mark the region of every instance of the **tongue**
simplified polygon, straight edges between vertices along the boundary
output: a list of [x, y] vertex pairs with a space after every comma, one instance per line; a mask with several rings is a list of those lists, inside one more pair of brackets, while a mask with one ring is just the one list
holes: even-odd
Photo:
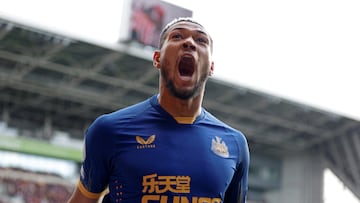
[[192, 58], [188, 57], [183, 57], [180, 62], [179, 65], [179, 72], [181, 76], [191, 76], [193, 74], [194, 70], [194, 66]]

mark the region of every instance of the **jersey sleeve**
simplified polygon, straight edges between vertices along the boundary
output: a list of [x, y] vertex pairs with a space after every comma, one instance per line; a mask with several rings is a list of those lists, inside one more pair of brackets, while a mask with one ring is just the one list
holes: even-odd
[[239, 142], [238, 141], [239, 149], [239, 162], [233, 178], [226, 192], [225, 197], [224, 203], [245, 203], [247, 191], [248, 189], [248, 175], [250, 159], [249, 150], [247, 142], [245, 136], [241, 134], [241, 138]]
[[80, 181], [78, 185], [79, 190], [86, 196], [90, 198], [96, 198], [100, 196], [103, 191], [107, 188], [109, 180], [110, 168], [110, 152], [109, 150], [111, 142], [110, 137], [111, 137], [111, 133], [108, 126], [107, 120], [103, 115], [93, 122], [91, 126], [87, 130], [85, 134], [85, 139], [83, 153], [84, 155], [80, 173]]

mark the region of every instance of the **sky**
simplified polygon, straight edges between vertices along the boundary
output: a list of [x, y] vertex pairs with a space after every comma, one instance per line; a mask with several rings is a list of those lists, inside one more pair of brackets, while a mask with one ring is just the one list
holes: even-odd
[[[193, 17], [203, 24], [211, 35], [214, 41], [214, 52], [215, 68], [214, 77], [242, 86], [326, 111], [355, 119], [360, 121], [360, 96], [359, 92], [360, 84], [359, 70], [360, 64], [360, 1], [356, 0], [273, 0], [223, 1], [165, 0], [193, 11]], [[0, 0], [0, 18], [2, 17], [75, 38], [107, 44], [116, 43], [120, 35], [123, 1], [118, 0]], [[327, 194], [339, 194], [338, 188], [332, 188]], [[360, 203], [353, 199], [345, 202], [350, 203]], [[332, 196], [324, 203], [330, 203], [330, 199], [337, 200]]]
[[[205, 26], [214, 40], [215, 77], [224, 80], [252, 89], [317, 108], [322, 110], [352, 118], [360, 121], [360, 96], [359, 92], [360, 82], [359, 74], [360, 62], [360, 2], [356, 0], [283, 0], [230, 1], [228, 0], [218, 1], [166, 0], [171, 3], [192, 10], [193, 16]], [[116, 43], [120, 35], [123, 0], [49, 0], [0, 0], [0, 16], [5, 17], [77, 38], [104, 43]]]

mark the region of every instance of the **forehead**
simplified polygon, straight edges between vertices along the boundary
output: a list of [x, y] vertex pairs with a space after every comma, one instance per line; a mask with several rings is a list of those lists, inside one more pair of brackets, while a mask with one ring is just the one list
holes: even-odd
[[189, 30], [198, 32], [206, 35], [209, 36], [208, 32], [200, 25], [193, 22], [183, 21], [181, 22], [175, 23], [174, 25], [170, 26], [168, 31], [170, 32], [176, 30]]

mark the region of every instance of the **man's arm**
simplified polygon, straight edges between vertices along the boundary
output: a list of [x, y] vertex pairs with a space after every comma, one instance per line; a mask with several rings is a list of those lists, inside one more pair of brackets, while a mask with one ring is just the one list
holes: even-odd
[[250, 155], [247, 141], [244, 136], [243, 142], [240, 142], [239, 146], [241, 151], [239, 154], [240, 165], [238, 166], [236, 170], [233, 178], [225, 194], [225, 198], [224, 203], [244, 203], [246, 202], [246, 198], [248, 187], [248, 177], [250, 161]]
[[236, 172], [234, 177], [227, 190], [225, 194], [225, 196], [224, 203], [245, 203], [247, 191], [247, 174], [244, 174], [244, 172], [239, 170], [239, 171]]
[[86, 196], [82, 194], [78, 187], [77, 186], [73, 193], [68, 202], [69, 203], [97, 203], [99, 198], [94, 199], [86, 197]]
[[[83, 156], [83, 160], [80, 171], [80, 175], [78, 183], [76, 188], [67, 203], [94, 203], [101, 202], [98, 200], [102, 200], [103, 193], [101, 192], [107, 186], [108, 182], [107, 166], [106, 163], [108, 151], [106, 151], [106, 146], [110, 145], [105, 141], [109, 141], [109, 139], [105, 139], [101, 135], [103, 134], [103, 130], [107, 128], [106, 124], [103, 117], [99, 117], [94, 121], [86, 131], [85, 135]], [[107, 137], [112, 137], [110, 136], [104, 136]]]

